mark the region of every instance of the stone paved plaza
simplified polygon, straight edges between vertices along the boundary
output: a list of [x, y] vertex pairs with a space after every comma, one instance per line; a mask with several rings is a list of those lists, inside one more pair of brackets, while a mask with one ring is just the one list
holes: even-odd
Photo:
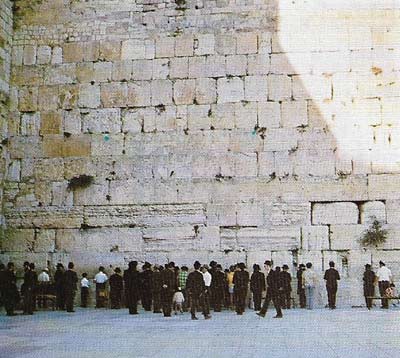
[[136, 316], [130, 316], [125, 309], [117, 311], [110, 310], [80, 309], [74, 314], [68, 314], [64, 312], [38, 312], [34, 316], [0, 317], [0, 357], [15, 358], [32, 357], [43, 358], [101, 358], [105, 357], [132, 358], [198, 358], [202, 357], [215, 358], [233, 357], [238, 358], [279, 358], [320, 358], [356, 358], [397, 357], [400, 346], [399, 330], [400, 326], [399, 311], [396, 307], [386, 311], [377, 308], [369, 312], [364, 308], [347, 308], [334, 311], [319, 309], [309, 311], [296, 309], [284, 312], [284, 319], [273, 319], [274, 311], [269, 311], [265, 319], [260, 318], [250, 309], [242, 316], [238, 316], [231, 312], [214, 313], [211, 320], [192, 321], [188, 313], [167, 319], [155, 314], [142, 312]]

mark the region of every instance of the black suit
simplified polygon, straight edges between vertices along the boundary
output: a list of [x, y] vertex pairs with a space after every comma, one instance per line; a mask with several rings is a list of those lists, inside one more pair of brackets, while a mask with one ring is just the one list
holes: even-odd
[[340, 276], [337, 270], [332, 267], [325, 271], [324, 279], [326, 280], [326, 286], [328, 297], [328, 302], [329, 308], [333, 309], [336, 308], [336, 295], [338, 287], [338, 285], [337, 281], [340, 280]]
[[278, 317], [282, 317], [282, 311], [280, 305], [280, 298], [279, 296], [282, 289], [281, 283], [280, 274], [275, 271], [271, 269], [267, 277], [267, 286], [268, 284], [266, 295], [260, 314], [265, 315], [268, 309], [271, 299], [276, 309], [276, 314]]
[[33, 314], [34, 307], [35, 293], [36, 288], [37, 284], [37, 276], [35, 272], [29, 269], [25, 272], [24, 276], [23, 291], [23, 300], [24, 306], [23, 310], [25, 314]]
[[197, 310], [201, 307], [203, 311], [203, 315], [205, 316], [209, 313], [204, 310], [204, 293], [206, 289], [202, 273], [198, 271], [194, 271], [189, 274], [186, 283], [186, 289], [191, 299], [191, 314], [194, 318]]
[[363, 279], [363, 290], [367, 308], [370, 309], [372, 306], [372, 299], [367, 297], [371, 297], [375, 295], [375, 281], [376, 277], [374, 272], [371, 270], [367, 270], [364, 272]]
[[147, 269], [140, 273], [141, 279], [141, 302], [143, 307], [145, 311], [151, 311], [152, 301], [152, 278], [153, 272], [149, 269]]
[[240, 271], [236, 271], [233, 278], [234, 288], [235, 301], [236, 307], [236, 311], [238, 314], [242, 314], [245, 310], [246, 302], [246, 298], [248, 289], [249, 279], [249, 274], [247, 271], [241, 270]]
[[166, 269], [162, 271], [161, 276], [162, 281], [161, 298], [162, 309], [165, 317], [171, 316], [172, 306], [172, 302], [173, 296], [177, 288], [177, 278], [175, 272], [170, 269]]
[[73, 312], [74, 301], [76, 290], [77, 292], [77, 287], [78, 277], [76, 272], [70, 269], [65, 272], [64, 277], [65, 303], [67, 312]]
[[118, 274], [116, 273], [112, 275], [111, 276], [109, 280], [110, 290], [110, 294], [111, 308], [114, 309], [119, 309], [121, 306], [121, 299], [123, 288], [123, 278]]
[[290, 273], [286, 271], [282, 271], [280, 274], [282, 286], [283, 289], [281, 293], [281, 304], [283, 308], [290, 309], [291, 305], [291, 277]]
[[216, 312], [220, 312], [224, 298], [224, 296], [226, 281], [224, 273], [221, 271], [216, 270], [212, 275], [211, 288], [212, 297], [213, 297], [212, 301], [214, 305], [214, 311]]
[[56, 297], [56, 303], [57, 309], [62, 310], [66, 309], [65, 308], [65, 296], [64, 277], [65, 271], [62, 269], [57, 269], [54, 276], [55, 285]]
[[265, 274], [259, 271], [254, 271], [251, 277], [250, 284], [250, 291], [251, 289], [253, 295], [254, 309], [255, 310], [257, 311], [261, 309], [262, 292], [266, 289], [265, 280]]
[[14, 272], [10, 270], [6, 270], [3, 275], [3, 279], [4, 279], [2, 287], [3, 288], [2, 295], [5, 308], [8, 315], [14, 315], [14, 310], [16, 305], [20, 299], [19, 293], [16, 284], [16, 276]]
[[126, 303], [129, 310], [129, 314], [137, 314], [137, 303], [139, 299], [140, 295], [140, 276], [139, 272], [135, 269], [128, 269], [124, 271], [124, 275], [123, 277], [125, 285]]

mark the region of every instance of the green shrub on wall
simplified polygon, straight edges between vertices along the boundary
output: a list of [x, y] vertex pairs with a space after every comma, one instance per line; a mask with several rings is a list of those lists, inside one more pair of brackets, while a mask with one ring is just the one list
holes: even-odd
[[388, 234], [387, 230], [383, 229], [382, 230], [382, 225], [379, 221], [375, 219], [372, 223], [370, 227], [365, 231], [360, 239], [360, 242], [363, 247], [374, 247], [376, 248], [385, 243], [387, 239], [387, 234]]

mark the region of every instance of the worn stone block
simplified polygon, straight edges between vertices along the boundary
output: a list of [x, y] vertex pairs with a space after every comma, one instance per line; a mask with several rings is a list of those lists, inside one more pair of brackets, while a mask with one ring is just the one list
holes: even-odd
[[[100, 93], [101, 103], [104, 107], [126, 107], [127, 103], [128, 90], [128, 86], [126, 82], [112, 82], [110, 83], [104, 83], [97, 87]], [[93, 104], [97, 103], [99, 99], [96, 92], [96, 102], [93, 100]], [[99, 103], [95, 107], [90, 108], [95, 108], [99, 106]]]
[[130, 60], [126, 60], [124, 61], [116, 61], [112, 63], [112, 76], [111, 76], [113, 81], [129, 81], [132, 75], [132, 61]]
[[37, 110], [38, 98], [38, 88], [36, 87], [22, 87], [19, 91], [18, 107], [19, 111], [24, 112], [30, 112], [35, 111]]
[[51, 61], [52, 50], [50, 46], [39, 46], [37, 49], [37, 63], [38, 65], [49, 64]]
[[40, 118], [39, 113], [35, 112], [34, 113], [28, 112], [30, 113], [23, 113], [21, 117], [20, 131], [21, 135], [29, 135], [34, 136], [39, 134], [40, 122]]
[[155, 57], [158, 58], [165, 58], [174, 57], [175, 49], [175, 38], [173, 37], [161, 37], [156, 39], [155, 46]]
[[144, 41], [137, 39], [130, 39], [132, 40], [127, 40], [122, 42], [121, 53], [121, 60], [125, 60], [146, 59], [146, 47]]
[[262, 204], [258, 203], [241, 203], [236, 205], [236, 211], [237, 219], [236, 226], [254, 226], [259, 227], [263, 226], [264, 222], [264, 215], [263, 208]]
[[397, 183], [400, 176], [396, 174], [373, 174], [368, 176], [368, 196], [370, 200], [375, 200], [390, 199], [392, 200], [400, 198], [400, 194], [397, 188]]
[[192, 56], [193, 54], [194, 40], [192, 35], [180, 35], [175, 38], [175, 56], [179, 57], [186, 56]]
[[217, 91], [218, 95], [217, 99], [217, 103], [238, 102], [244, 99], [244, 85], [242, 79], [238, 77], [232, 78], [222, 78], [217, 80]]
[[37, 50], [36, 46], [29, 45], [25, 45], [23, 51], [23, 61], [24, 65], [34, 65], [36, 62], [36, 58]]
[[312, 222], [314, 225], [335, 224], [358, 224], [359, 211], [356, 204], [351, 202], [337, 202], [335, 203], [315, 203], [312, 207]]
[[246, 76], [244, 81], [245, 95], [245, 101], [266, 101], [268, 98], [268, 82], [266, 77], [260, 76]]
[[165, 105], [172, 104], [172, 82], [168, 80], [156, 80], [151, 82], [151, 104], [154, 105]]
[[79, 87], [79, 96], [78, 105], [81, 107], [92, 108], [96, 108], [100, 106], [100, 86], [96, 85], [86, 84], [81, 84]]
[[268, 87], [269, 91], [268, 95], [268, 99], [274, 101], [282, 101], [289, 100], [292, 94], [291, 91], [291, 78], [285, 75], [268, 75]]
[[72, 62], [74, 63], [86, 61], [96, 61], [99, 56], [99, 43], [95, 42], [73, 42], [69, 43], [65, 43], [63, 46], [63, 58], [64, 62]]
[[121, 131], [121, 116], [119, 108], [106, 108], [104, 109], [99, 109], [91, 111], [88, 113], [83, 115], [83, 131], [91, 133], [117, 133]]
[[239, 76], [246, 75], [247, 71], [247, 57], [244, 55], [235, 55], [233, 56], [226, 56], [226, 74], [229, 76]]
[[35, 240], [34, 247], [35, 252], [54, 252], [55, 248], [55, 230], [39, 230], [36, 234]]
[[361, 223], [364, 224], [369, 224], [373, 222], [375, 220], [377, 220], [384, 223], [386, 222], [386, 212], [385, 203], [381, 201], [372, 201], [361, 204], [360, 209], [360, 215]]
[[195, 82], [194, 78], [189, 80], [176, 80], [174, 83], [173, 88], [173, 92], [174, 102], [176, 105], [187, 104], [192, 104], [195, 96]]
[[258, 42], [257, 33], [248, 32], [246, 33], [238, 33], [237, 36], [237, 40], [236, 53], [239, 54], [248, 54], [257, 53], [258, 49]]
[[176, 78], [188, 78], [189, 72], [189, 61], [188, 57], [178, 57], [170, 59], [169, 65], [170, 67], [169, 75], [171, 79]]
[[44, 80], [47, 85], [70, 84], [76, 82], [76, 68], [75, 64], [60, 64], [60, 65], [49, 67], [45, 70], [45, 75]]
[[217, 34], [215, 37], [215, 47], [216, 53], [223, 55], [230, 55], [235, 54], [236, 46], [236, 37], [231, 34]]
[[73, 110], [71, 111], [64, 111], [63, 116], [63, 123], [62, 128], [64, 132], [72, 134], [80, 134], [81, 132], [81, 115], [79, 110]]
[[188, 106], [188, 128], [191, 130], [209, 129], [211, 124], [211, 119], [209, 115], [210, 107], [209, 105], [192, 105]]
[[281, 109], [281, 122], [283, 127], [300, 127], [308, 125], [307, 106], [307, 101], [286, 101], [282, 102]]
[[[332, 92], [331, 89], [331, 78], [328, 76], [302, 75], [300, 76], [292, 76], [292, 93], [294, 99], [309, 99], [320, 100], [331, 99]], [[346, 83], [348, 80], [346, 78]]]
[[79, 86], [77, 85], [62, 85], [58, 87], [58, 92], [59, 98], [58, 100], [60, 108], [68, 110], [70, 110], [77, 107], [79, 95]]
[[107, 197], [108, 193], [108, 185], [106, 181], [105, 183], [93, 184], [86, 188], [74, 190], [74, 205], [78, 206], [91, 205], [104, 205], [108, 203]]
[[270, 59], [269, 55], [265, 54], [260, 54], [256, 55], [249, 55], [248, 58], [248, 70], [247, 70], [249, 75], [266, 75], [269, 73], [270, 69]]
[[58, 86], [41, 86], [40, 88], [39, 86], [38, 101], [38, 110], [45, 111], [54, 111], [58, 110], [59, 106], [59, 99], [60, 101], [58, 90]]
[[212, 78], [220, 77], [224, 77], [226, 74], [225, 56], [215, 55], [211, 55], [206, 57], [205, 68], [205, 76], [208, 77], [214, 77]]
[[195, 87], [195, 99], [198, 104], [206, 104], [215, 103], [216, 99], [216, 80], [209, 78], [201, 78], [196, 80]]
[[132, 62], [132, 71], [131, 78], [134, 80], [150, 80], [152, 79], [153, 71], [153, 64], [151, 60], [136, 60]]
[[121, 42], [119, 41], [100, 41], [100, 51], [99, 58], [106, 61], [116, 61], [120, 60], [121, 54]]
[[111, 152], [114, 155], [118, 155], [122, 154], [122, 151], [124, 147], [123, 138], [122, 134], [101, 135], [97, 135], [93, 134], [91, 140], [91, 155], [96, 156], [109, 156]]
[[153, 60], [153, 64], [152, 77], [154, 79], [167, 79], [169, 76], [169, 59], [165, 59], [164, 58], [160, 59], [157, 59]]
[[323, 226], [309, 225], [307, 226], [301, 226], [301, 250], [329, 250], [329, 226]]
[[208, 203], [206, 211], [207, 220], [207, 224], [213, 226], [235, 226], [237, 222], [236, 219], [236, 206], [233, 204], [216, 204]]
[[128, 84], [127, 97], [126, 104], [129, 106], [150, 106], [151, 92], [150, 82], [140, 81], [136, 81], [136, 82]]
[[59, 181], [61, 182], [53, 182], [52, 184], [51, 197], [52, 195], [51, 205], [58, 206], [65, 206], [69, 207], [73, 206], [73, 192], [71, 192], [68, 188], [68, 182], [64, 181]]
[[62, 128], [62, 114], [59, 112], [41, 112], [40, 119], [40, 132], [42, 135], [51, 134], [61, 134]]
[[211, 55], [215, 53], [215, 35], [213, 34], [201, 34], [196, 36], [196, 39], [194, 43], [194, 53], [196, 56], [207, 55]]
[[35, 233], [33, 229], [10, 229], [5, 231], [3, 240], [2, 241], [1, 247], [3, 251], [24, 252], [33, 252], [34, 250], [35, 237]]
[[367, 225], [330, 225], [330, 248], [334, 250], [339, 250], [360, 249], [361, 245], [359, 241], [362, 236], [363, 232], [367, 229]]
[[279, 128], [281, 119], [280, 107], [279, 103], [271, 102], [259, 102], [257, 106], [258, 114], [258, 126], [266, 128]]
[[63, 62], [63, 51], [62, 47], [56, 46], [52, 49], [51, 65], [52, 64], [59, 64]]
[[189, 60], [189, 78], [200, 78], [205, 77], [206, 72], [205, 65], [205, 57], [203, 56], [201, 57], [190, 57]]

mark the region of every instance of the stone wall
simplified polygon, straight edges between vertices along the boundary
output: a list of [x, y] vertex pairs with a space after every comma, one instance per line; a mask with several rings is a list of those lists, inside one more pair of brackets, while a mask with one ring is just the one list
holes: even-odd
[[11, 52], [13, 28], [12, 15], [12, 3], [8, 0], [1, 0], [0, 3], [0, 235], [1, 237], [5, 224], [5, 219], [3, 213], [3, 190], [5, 183], [7, 174], [7, 167], [9, 163], [8, 153], [6, 149], [8, 134], [8, 119], [10, 108], [10, 99], [11, 93], [10, 84], [11, 62]]
[[[214, 259], [226, 265], [244, 260], [249, 265], [272, 258], [277, 265], [312, 261], [320, 274], [333, 259], [342, 275], [340, 304], [362, 303], [360, 278], [364, 264], [385, 260], [398, 281], [400, 270], [399, 164], [398, 75], [400, 7], [390, 2], [322, 2], [255, 0], [142, 0], [34, 1], [29, 11], [18, 13], [18, 27], [14, 35], [12, 80], [19, 93], [10, 117], [8, 149], [12, 160], [5, 192], [7, 236], [2, 245], [4, 261], [10, 258], [19, 263], [28, 258], [40, 264], [75, 261], [79, 269], [93, 272], [98, 265], [125, 265], [131, 259], [162, 263], [170, 259], [180, 264]], [[363, 250], [357, 240], [370, 223], [372, 215], [382, 221], [390, 236], [381, 250]], [[319, 302], [324, 302], [323, 290]]]

